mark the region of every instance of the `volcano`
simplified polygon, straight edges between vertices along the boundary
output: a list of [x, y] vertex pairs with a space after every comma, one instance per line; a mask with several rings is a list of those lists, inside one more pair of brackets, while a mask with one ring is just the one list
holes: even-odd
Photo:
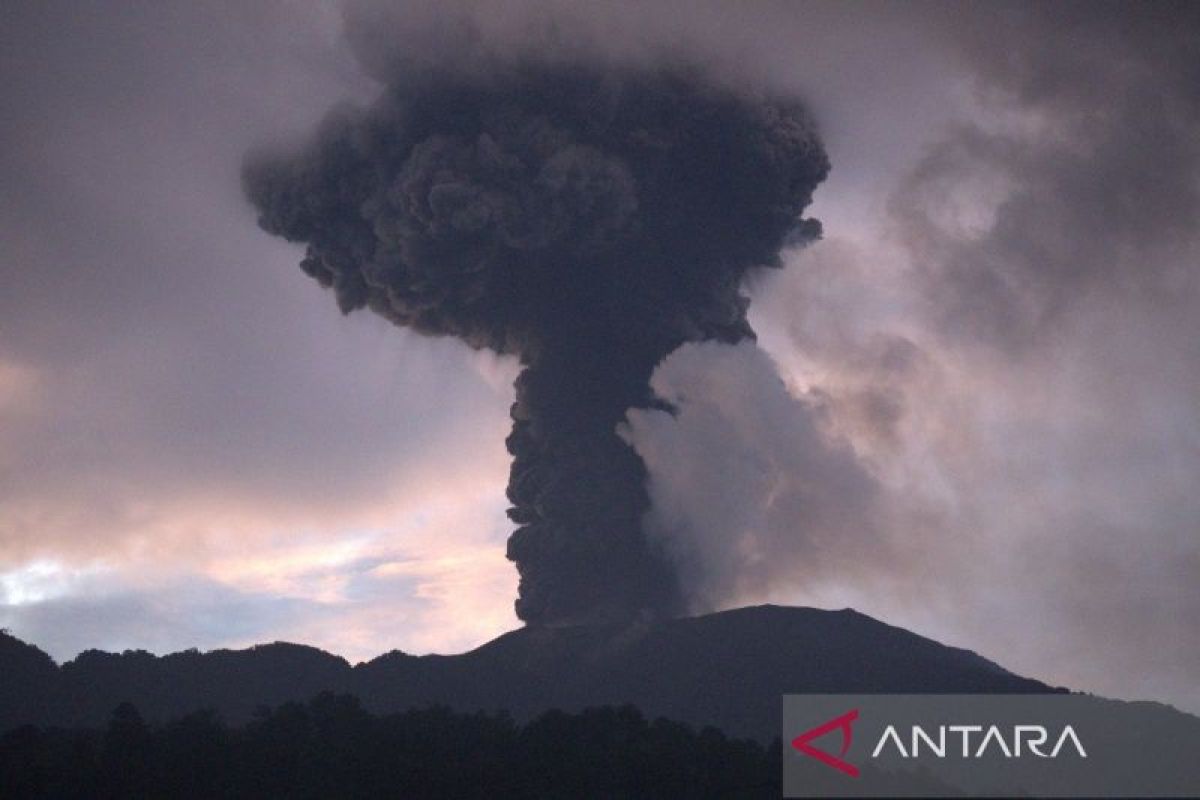
[[140, 650], [114, 654], [91, 650], [60, 666], [36, 648], [6, 634], [0, 644], [0, 730], [26, 723], [75, 727], [102, 726], [118, 703], [132, 701], [148, 720], [166, 720], [207, 707], [234, 724], [249, 720], [259, 707], [306, 700], [325, 690], [355, 694], [369, 710], [381, 713], [437, 704], [461, 711], [507, 711], [522, 720], [549, 709], [576, 710], [591, 706], [633, 704], [650, 717], [662, 716], [700, 726], [711, 725], [733, 735], [769, 740], [778, 734], [781, 694], [809, 692], [870, 693], [1029, 693], [1066, 691], [1013, 673], [973, 652], [945, 645], [849, 609], [837, 611], [765, 605], [687, 618], [632, 624], [521, 628], [463, 654], [417, 656], [395, 651], [353, 666], [343, 659], [308, 646], [277, 642], [241, 650], [187, 651], [158, 657]]

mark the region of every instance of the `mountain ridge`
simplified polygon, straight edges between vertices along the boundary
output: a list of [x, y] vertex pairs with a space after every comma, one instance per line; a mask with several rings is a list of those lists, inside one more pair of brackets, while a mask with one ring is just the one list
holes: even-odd
[[396, 649], [358, 665], [309, 645], [278, 642], [243, 649], [189, 650], [158, 656], [140, 650], [116, 654], [90, 649], [59, 666], [39, 649], [8, 634], [0, 636], [0, 673], [8, 676], [0, 690], [0, 731], [25, 723], [77, 727], [102, 725], [119, 702], [132, 701], [148, 720], [165, 720], [204, 708], [213, 709], [234, 725], [251, 719], [259, 708], [306, 700], [323, 691], [353, 693], [372, 711], [383, 713], [430, 705], [444, 705], [460, 711], [506, 711], [523, 720], [549, 709], [578, 710], [589, 706], [634, 704], [650, 717], [663, 716], [699, 726], [712, 725], [734, 735], [768, 739], [777, 735], [780, 694], [804, 692], [1042, 693], [1067, 690], [1015, 674], [973, 651], [952, 647], [854, 611], [766, 605], [733, 609], [700, 616], [617, 625], [519, 628], [458, 655], [412, 655]]

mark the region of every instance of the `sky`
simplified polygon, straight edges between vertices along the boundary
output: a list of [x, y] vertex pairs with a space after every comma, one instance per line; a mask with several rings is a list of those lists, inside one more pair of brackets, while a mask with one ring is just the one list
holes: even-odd
[[546, 52], [601, 63], [697, 62], [732, 86], [799, 96], [812, 110], [833, 168], [813, 204], [826, 236], [746, 281], [758, 344], [689, 343], [660, 363], [651, 385], [679, 411], [631, 410], [620, 433], [646, 463], [652, 506], [646, 526], [674, 558], [695, 612], [766, 602], [855, 608], [1049, 682], [1118, 697], [1162, 700], [1200, 712], [1200, 330], [1200, 19], [1195, 5], [723, 3], [619, 3], [121, 2], [9, 2], [0, 31], [0, 625], [63, 661], [88, 648], [170, 651], [300, 640], [360, 661], [388, 651], [461, 652], [515, 627], [516, 571], [505, 558], [508, 413], [517, 364], [447, 339], [424, 338], [368, 313], [345, 314], [296, 267], [302, 249], [259, 231], [239, 178], [248, 151], [298, 141], [336, 104], [370, 102], [397, 58], [409, 65]]

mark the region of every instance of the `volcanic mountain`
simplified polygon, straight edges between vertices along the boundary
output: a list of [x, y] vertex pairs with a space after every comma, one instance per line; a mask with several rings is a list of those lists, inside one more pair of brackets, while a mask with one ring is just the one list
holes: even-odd
[[1026, 693], [1065, 691], [1012, 673], [972, 652], [947, 646], [848, 609], [837, 611], [760, 605], [696, 617], [627, 625], [521, 628], [464, 654], [415, 656], [395, 651], [356, 665], [312, 647], [279, 642], [242, 650], [186, 651], [158, 657], [140, 650], [114, 654], [90, 650], [59, 666], [38, 649], [7, 634], [0, 638], [0, 730], [26, 723], [74, 727], [103, 725], [117, 704], [131, 700], [148, 720], [167, 720], [204, 707], [215, 710], [230, 723], [246, 722], [259, 707], [306, 700], [324, 690], [356, 694], [369, 710], [381, 713], [437, 704], [463, 711], [504, 709], [522, 720], [548, 709], [578, 710], [588, 706], [634, 704], [650, 717], [662, 716], [697, 725], [712, 725], [734, 735], [770, 739], [779, 733], [780, 694], [801, 692]]

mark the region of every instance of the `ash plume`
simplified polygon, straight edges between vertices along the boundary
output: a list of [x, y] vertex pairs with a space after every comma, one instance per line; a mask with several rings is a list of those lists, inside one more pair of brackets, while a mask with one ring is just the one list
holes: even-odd
[[343, 313], [364, 307], [427, 336], [454, 336], [469, 345], [515, 356], [522, 366], [511, 411], [509, 516], [518, 526], [507, 545], [521, 577], [516, 614], [531, 625], [599, 622], [682, 612], [683, 600], [675, 569], [642, 527], [649, 504], [644, 463], [616, 431], [628, 410], [657, 406], [648, 382], [658, 362], [686, 342], [711, 340], [732, 343], [752, 337], [740, 280], [751, 268], [778, 266], [781, 246], [818, 237], [819, 223], [801, 216], [829, 164], [806, 111], [795, 101], [754, 97], [719, 86], [698, 72], [525, 62], [470, 72], [430, 69], [397, 76], [370, 108], [334, 111], [302, 150], [254, 155], [244, 168], [244, 184], [264, 230], [308, 246], [300, 267], [334, 294]]

